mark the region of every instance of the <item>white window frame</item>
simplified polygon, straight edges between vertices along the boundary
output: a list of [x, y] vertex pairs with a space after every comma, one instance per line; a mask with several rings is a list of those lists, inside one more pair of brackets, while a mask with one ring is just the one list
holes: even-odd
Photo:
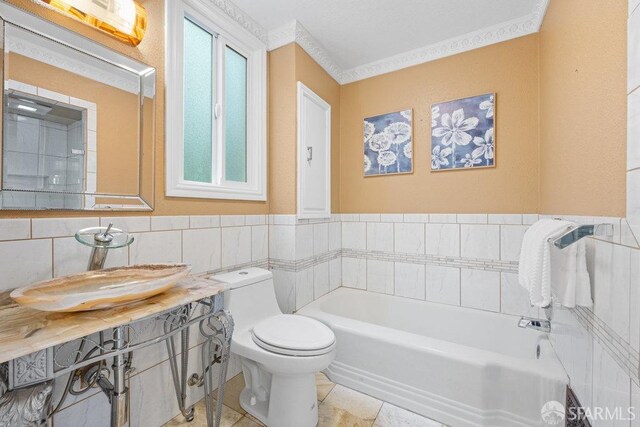
[[[166, 190], [167, 196], [197, 198], [265, 201], [267, 197], [266, 130], [266, 45], [214, 6], [212, 2], [205, 0], [165, 0], [166, 31], [165, 36], [166, 95], [165, 122]], [[216, 36], [215, 44], [215, 76], [224, 76], [224, 50], [227, 45], [247, 58], [247, 183], [225, 181], [224, 106], [224, 77], [214, 79], [214, 114], [212, 138], [212, 148], [214, 172], [211, 184], [184, 180], [183, 63], [184, 20], [185, 16]]]

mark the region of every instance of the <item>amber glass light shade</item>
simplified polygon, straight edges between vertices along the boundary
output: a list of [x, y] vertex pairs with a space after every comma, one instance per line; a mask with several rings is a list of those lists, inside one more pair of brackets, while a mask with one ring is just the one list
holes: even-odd
[[108, 33], [125, 43], [136, 46], [143, 40], [147, 25], [147, 17], [146, 10], [134, 0], [36, 0], [53, 9], [93, 27]]

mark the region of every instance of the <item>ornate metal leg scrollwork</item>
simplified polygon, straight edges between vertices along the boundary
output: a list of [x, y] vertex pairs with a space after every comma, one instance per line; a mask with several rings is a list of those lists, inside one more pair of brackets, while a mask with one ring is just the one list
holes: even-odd
[[[231, 340], [233, 332], [233, 320], [230, 314], [226, 311], [219, 311], [213, 316], [203, 320], [200, 323], [200, 332], [207, 339], [202, 348], [202, 363], [205, 394], [204, 398], [205, 400], [207, 423], [207, 427], [219, 427], [222, 414], [222, 410], [224, 393], [224, 385], [226, 381], [227, 368], [230, 355]], [[220, 363], [220, 367], [218, 379], [217, 403], [214, 417], [213, 392], [213, 372], [212, 368], [215, 363]]]
[[[186, 407], [186, 393], [188, 369], [189, 341], [189, 328], [181, 330], [181, 340], [180, 373], [178, 373], [177, 353], [173, 336], [168, 337], [166, 342], [172, 376], [176, 395], [180, 411], [187, 421], [190, 422], [194, 419], [194, 406]], [[190, 318], [191, 312], [190, 306], [185, 306], [180, 310], [170, 313], [167, 317], [164, 327], [166, 335], [174, 329], [180, 326]]]

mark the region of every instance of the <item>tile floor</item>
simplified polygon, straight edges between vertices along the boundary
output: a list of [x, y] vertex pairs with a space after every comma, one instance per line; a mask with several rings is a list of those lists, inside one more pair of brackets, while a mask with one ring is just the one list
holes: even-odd
[[[319, 420], [318, 427], [446, 427], [441, 424], [377, 399], [332, 382], [323, 374], [319, 373], [316, 377], [319, 406]], [[240, 408], [238, 401], [239, 395], [244, 386], [244, 380], [241, 373], [227, 382], [225, 391], [222, 427], [255, 427], [264, 425]], [[197, 427], [206, 426], [206, 420], [204, 414], [204, 404], [201, 400], [196, 406], [196, 417], [192, 423], [187, 423], [181, 415], [168, 422], [164, 427], [181, 426]]]

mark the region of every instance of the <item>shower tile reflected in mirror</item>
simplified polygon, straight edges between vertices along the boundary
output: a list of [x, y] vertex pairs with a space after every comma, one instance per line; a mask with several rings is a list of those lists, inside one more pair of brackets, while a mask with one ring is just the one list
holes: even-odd
[[2, 62], [3, 74], [3, 98], [1, 116], [3, 123], [0, 169], [0, 209], [27, 210], [61, 209], [72, 210], [151, 210], [154, 192], [155, 100], [155, 69], [53, 24], [15, 10], [16, 23], [0, 20], [0, 26], [4, 30]]
[[[82, 209], [85, 201], [82, 193], [95, 193], [97, 180], [97, 154], [95, 126], [90, 130], [90, 117], [96, 114], [96, 104], [88, 101], [72, 98], [66, 95], [31, 86], [14, 80], [9, 80], [5, 91], [4, 126], [3, 188], [2, 207], [15, 208]], [[39, 193], [29, 194], [34, 191]]]

